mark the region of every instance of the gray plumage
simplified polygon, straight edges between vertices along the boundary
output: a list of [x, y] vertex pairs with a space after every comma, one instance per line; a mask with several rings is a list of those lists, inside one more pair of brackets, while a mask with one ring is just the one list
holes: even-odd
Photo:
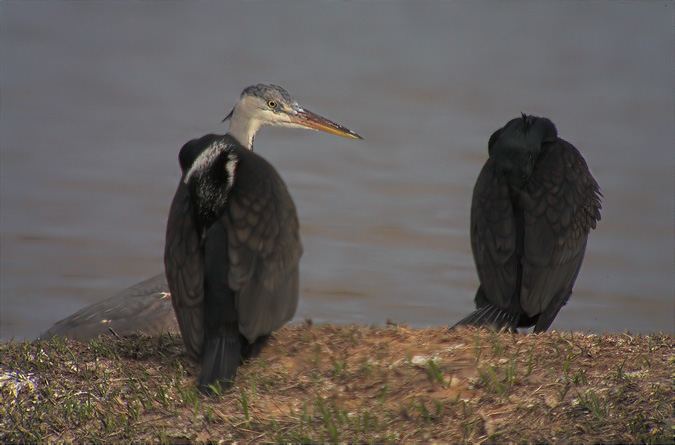
[[[195, 357], [201, 357], [204, 338], [204, 307], [211, 302], [204, 299], [212, 296], [214, 308], [220, 308], [219, 297], [233, 299], [230, 310], [237, 313], [221, 314], [237, 322], [238, 332], [250, 342], [279, 328], [294, 315], [298, 298], [298, 264], [302, 253], [296, 209], [284, 183], [274, 168], [261, 157], [243, 147], [231, 136], [209, 135], [189, 143], [203, 147], [199, 154], [209, 149], [219, 152], [206, 170], [192, 176], [187, 184], [181, 181], [171, 206], [167, 229], [165, 260], [166, 272], [178, 319], [188, 351]], [[220, 188], [227, 193], [217, 199], [203, 200], [199, 192], [211, 188], [217, 193]], [[227, 188], [228, 174], [224, 166], [229, 160], [236, 163], [232, 189]], [[221, 181], [214, 180], [220, 175]]]
[[46, 339], [58, 336], [81, 341], [88, 340], [103, 335], [114, 335], [124, 336], [134, 333], [142, 333], [153, 335], [169, 332], [178, 332], [178, 327], [172, 306], [169, 291], [164, 273], [162, 273], [134, 285], [104, 300], [84, 308], [72, 315], [61, 320], [41, 334], [39, 338]]
[[462, 320], [456, 325], [490, 325], [500, 328], [534, 327], [534, 332], [542, 332], [548, 329], [562, 306], [568, 301], [583, 260], [588, 235], [600, 219], [600, 190], [579, 151], [568, 142], [558, 137], [556, 128], [549, 119], [524, 115], [509, 122], [491, 136], [488, 145], [489, 157], [480, 174], [474, 188], [471, 212], [471, 243], [480, 283], [475, 299], [477, 310]]
[[274, 168], [265, 159], [252, 152], [254, 135], [261, 126], [270, 125], [319, 130], [352, 138], [361, 138], [357, 134], [299, 106], [284, 89], [275, 85], [255, 85], [245, 89], [236, 105], [226, 119], [230, 119], [230, 129], [226, 135], [208, 135], [185, 144], [179, 155], [182, 177], [171, 206], [167, 227], [165, 254], [165, 269], [175, 311], [187, 350], [194, 357], [203, 360], [199, 387], [207, 393], [209, 385], [217, 382], [226, 387], [232, 383], [241, 360], [256, 355], [266, 343], [270, 334], [292, 318], [297, 307], [299, 288], [299, 262], [302, 252], [296, 209], [285, 184]]

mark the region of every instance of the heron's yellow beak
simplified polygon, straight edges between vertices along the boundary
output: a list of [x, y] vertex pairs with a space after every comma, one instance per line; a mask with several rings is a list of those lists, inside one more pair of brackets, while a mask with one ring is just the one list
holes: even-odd
[[360, 135], [344, 127], [306, 109], [299, 108], [293, 113], [289, 113], [292, 122], [298, 125], [311, 129], [325, 132], [349, 138], [358, 139], [363, 139]]

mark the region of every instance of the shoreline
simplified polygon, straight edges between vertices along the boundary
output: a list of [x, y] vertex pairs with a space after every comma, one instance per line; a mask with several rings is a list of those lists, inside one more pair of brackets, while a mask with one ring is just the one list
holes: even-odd
[[286, 442], [393, 442], [418, 441], [469, 442], [622, 442], [672, 443], [675, 430], [675, 337], [661, 333], [648, 335], [567, 333], [554, 331], [535, 335], [497, 333], [484, 329], [464, 328], [448, 331], [443, 328], [414, 329], [404, 325], [381, 327], [306, 324], [283, 327], [260, 357], [241, 366], [233, 388], [211, 398], [201, 395], [195, 386], [200, 367], [187, 358], [180, 335], [105, 337], [83, 343], [61, 339], [28, 343], [0, 344], [0, 440], [4, 442], [70, 441], [79, 442], [114, 442], [127, 441], [160, 443], [225, 441]]

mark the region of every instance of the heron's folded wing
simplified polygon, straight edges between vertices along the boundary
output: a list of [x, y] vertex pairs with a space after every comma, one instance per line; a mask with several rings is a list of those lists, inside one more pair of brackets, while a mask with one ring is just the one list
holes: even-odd
[[516, 224], [508, 186], [505, 177], [495, 174], [495, 164], [493, 159], [488, 159], [480, 173], [474, 188], [471, 212], [471, 243], [477, 270], [483, 291], [489, 302], [503, 309], [508, 307], [516, 289], [517, 279], [516, 236]]
[[174, 307], [185, 345], [189, 353], [195, 357], [201, 356], [203, 342], [203, 297], [204, 293], [203, 260], [200, 250], [200, 244], [199, 235], [195, 226], [188, 188], [181, 180], [170, 209], [167, 227], [165, 253], [165, 269]]
[[299, 224], [295, 207], [286, 186], [274, 168], [262, 158], [247, 150], [242, 149], [237, 152], [237, 163], [234, 183], [230, 193], [227, 213], [221, 219], [228, 232], [228, 257], [229, 261], [228, 284], [236, 293], [236, 304], [239, 320], [239, 331], [251, 341], [280, 327], [294, 316], [298, 301], [299, 271], [298, 267], [302, 249], [299, 233]]
[[588, 235], [600, 218], [600, 195], [599, 188], [580, 153], [572, 145], [558, 138], [554, 143], [547, 144], [538, 161], [523, 198], [525, 230], [523, 265], [523, 286], [521, 294], [521, 303], [526, 312], [533, 314], [544, 312], [554, 298], [565, 300], [552, 302], [559, 306], [564, 304], [570, 293], [582, 263]]

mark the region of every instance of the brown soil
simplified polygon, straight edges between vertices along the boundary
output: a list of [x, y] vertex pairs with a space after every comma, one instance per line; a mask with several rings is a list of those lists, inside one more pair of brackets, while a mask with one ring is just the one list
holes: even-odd
[[158, 337], [137, 336], [121, 339], [102, 338], [85, 344], [57, 339], [36, 343], [12, 343], [0, 346], [0, 441], [204, 442], [214, 441], [279, 442], [408, 442], [415, 441], [470, 442], [673, 442], [675, 423], [675, 338], [668, 335], [594, 335], [554, 332], [538, 335], [519, 335], [466, 328], [448, 332], [443, 328], [418, 330], [403, 326], [373, 327], [296, 325], [282, 329], [260, 358], [243, 365], [232, 388], [210, 398], [197, 393], [195, 381], [200, 369], [186, 357], [180, 338], [169, 335]]

